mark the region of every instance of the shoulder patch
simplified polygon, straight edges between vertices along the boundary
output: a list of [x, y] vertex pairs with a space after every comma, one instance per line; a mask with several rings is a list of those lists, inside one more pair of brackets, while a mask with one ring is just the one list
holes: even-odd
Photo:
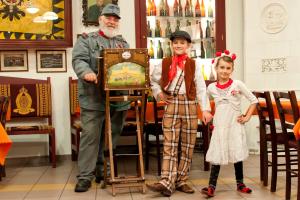
[[88, 38], [88, 33], [84, 32], [80, 35], [85, 39]]

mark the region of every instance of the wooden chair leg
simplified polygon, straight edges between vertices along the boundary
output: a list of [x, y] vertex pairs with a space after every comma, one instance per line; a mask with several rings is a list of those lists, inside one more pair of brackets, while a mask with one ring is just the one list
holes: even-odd
[[265, 146], [265, 141], [263, 137], [264, 133], [263, 127], [261, 125], [260, 127], [260, 153], [261, 151], [260, 156], [260, 180], [263, 181], [264, 179], [264, 167], [265, 169], [264, 165], [265, 161], [264, 163], [265, 158], [264, 157], [265, 155], [264, 150], [265, 152], [264, 144]]
[[261, 168], [262, 166], [262, 178], [263, 184], [264, 186], [268, 186], [268, 159], [267, 146], [267, 142], [265, 141], [261, 142], [265, 144], [262, 145], [264, 146], [260, 155], [261, 155], [262, 159], [261, 162], [262, 160]]
[[2, 173], [3, 169], [3, 167], [4, 166], [0, 165], [0, 181], [2, 181], [2, 175], [3, 171]]
[[52, 163], [52, 167], [55, 168], [56, 168], [56, 149], [55, 134], [55, 129], [53, 132], [49, 134], [49, 152], [50, 162]]
[[117, 160], [116, 156], [113, 156], [114, 162], [114, 171], [115, 177], [118, 177], [118, 171]]
[[278, 165], [277, 148], [277, 144], [274, 144], [272, 141], [272, 170], [271, 183], [271, 187], [270, 191], [272, 192], [276, 192], [277, 183], [277, 179]]
[[145, 169], [148, 170], [149, 170], [149, 149], [150, 151], [149, 144], [150, 146], [149, 139], [149, 133], [148, 131], [144, 132], [146, 133], [145, 136], [146, 137], [145, 140]]
[[286, 198], [284, 199], [289, 200], [290, 200], [291, 194], [291, 173], [290, 156], [290, 150], [287, 143], [286, 145], [285, 143], [285, 150], [286, 166], [286, 189], [285, 194]]
[[160, 148], [159, 133], [160, 132], [156, 131], [156, 148], [157, 160], [157, 164], [158, 176], [162, 175], [161, 174], [161, 163]]

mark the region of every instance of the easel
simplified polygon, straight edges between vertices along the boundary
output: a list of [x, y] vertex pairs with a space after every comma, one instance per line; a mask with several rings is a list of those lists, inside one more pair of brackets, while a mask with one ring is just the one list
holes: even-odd
[[[127, 88], [123, 86], [115, 88], [112, 86], [106, 86], [109, 84], [104, 82], [105, 98], [105, 115], [106, 119], [105, 128], [105, 152], [109, 151], [103, 155], [105, 156], [104, 163], [104, 181], [102, 187], [104, 189], [109, 182], [112, 186], [112, 195], [115, 196], [117, 188], [132, 187], [139, 187], [142, 189], [142, 193], [145, 193], [146, 188], [145, 184], [144, 167], [143, 159], [142, 140], [143, 128], [145, 112], [145, 103], [146, 98], [145, 91], [148, 87], [149, 82], [148, 77], [148, 67], [149, 65], [147, 53], [147, 49], [105, 49], [103, 58], [104, 58], [104, 65], [103, 69], [102, 74], [105, 80], [110, 79], [105, 76], [109, 76], [107, 70], [110, 64], [106, 64], [106, 62], [111, 63], [116, 63], [116, 55], [118, 55], [118, 59], [122, 60], [124, 62], [132, 62], [141, 63], [147, 68], [144, 75], [146, 80], [144, 85], [130, 86]], [[135, 102], [136, 123], [137, 129], [137, 136], [138, 154], [130, 154], [138, 157], [138, 171], [136, 176], [115, 176], [115, 168], [111, 129], [110, 106], [110, 102], [121, 102], [130, 101]], [[129, 94], [133, 94], [135, 95], [117, 96], [110, 96], [110, 90], [125, 90], [129, 91]], [[127, 58], [128, 54], [124, 56], [124, 52], [127, 53], [138, 54], [135, 59], [138, 57], [137, 61], [132, 58]], [[107, 169], [108, 161], [110, 164], [110, 177], [107, 176]], [[142, 109], [139, 112], [139, 100]], [[108, 59], [109, 54], [112, 54], [112, 59]], [[120, 58], [121, 53], [124, 58]], [[106, 56], [108, 60], [105, 60]]]

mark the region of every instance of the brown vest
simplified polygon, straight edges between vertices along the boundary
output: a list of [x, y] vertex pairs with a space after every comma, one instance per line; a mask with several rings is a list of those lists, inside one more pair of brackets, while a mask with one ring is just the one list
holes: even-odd
[[[194, 79], [195, 77], [195, 60], [193, 60], [187, 57], [184, 70], [184, 77], [186, 89], [186, 94], [189, 100], [195, 100], [196, 96], [196, 88]], [[172, 57], [167, 57], [169, 58], [164, 58], [162, 61], [162, 69], [161, 86], [163, 90], [167, 85], [169, 81], [168, 79], [168, 75], [169, 71], [172, 61]]]

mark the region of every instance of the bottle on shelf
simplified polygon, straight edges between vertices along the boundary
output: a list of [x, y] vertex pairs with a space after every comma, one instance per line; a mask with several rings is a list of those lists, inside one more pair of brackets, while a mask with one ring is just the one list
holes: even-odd
[[203, 39], [201, 39], [201, 50], [200, 48], [201, 52], [200, 50], [200, 56], [201, 58], [205, 58], [205, 54], [204, 45]]
[[201, 72], [204, 79], [205, 80], [207, 80], [207, 76], [205, 72], [205, 67], [203, 63], [201, 67]]
[[213, 19], [210, 23], [211, 37], [215, 37], [215, 22]]
[[154, 57], [154, 53], [153, 42], [154, 41], [150, 40], [150, 46], [148, 50], [149, 57], [153, 59]]
[[211, 68], [209, 78], [210, 81], [215, 81], [215, 77], [213, 71], [213, 67], [211, 64]]
[[183, 10], [181, 2], [181, 0], [179, 0], [179, 15], [178, 16], [182, 17], [183, 15]]
[[206, 38], [210, 38], [211, 36], [211, 30], [209, 21], [207, 19], [206, 33]]
[[[164, 5], [165, 5], [166, 16], [170, 16], [170, 9], [168, 3], [168, 1], [166, 0], [165, 1]], [[162, 1], [163, 1], [164, 0], [162, 0]]]
[[152, 30], [150, 26], [150, 21], [147, 21], [147, 37], [152, 37]]
[[200, 42], [201, 40], [200, 45], [201, 45], [200, 50], [200, 56], [201, 58], [205, 58], [204, 41], [203, 43], [203, 31], [202, 27], [201, 20], [199, 20], [200, 35]]
[[167, 25], [165, 31], [165, 37], [169, 38], [170, 37], [172, 32], [171, 27], [170, 21], [168, 19], [167, 21]]
[[175, 17], [179, 16], [179, 4], [177, 0], [175, 0], [173, 5], [173, 9], [174, 15]]
[[151, 10], [151, 16], [156, 16], [156, 7], [155, 2], [156, 1], [152, 0], [151, 5], [152, 9]]
[[190, 35], [191, 37], [193, 35], [193, 31], [192, 28], [191, 23], [188, 18], [186, 21], [186, 33], [187, 31]]
[[201, 13], [199, 0], [197, 0], [195, 7], [195, 17], [201, 17]]
[[205, 11], [205, 7], [204, 2], [203, 0], [201, 2], [201, 17], [206, 17]]
[[192, 0], [190, 0], [190, 9], [189, 7], [190, 13], [190, 17], [194, 17], [193, 10], [193, 5]]
[[192, 17], [190, 7], [190, 0], [186, 0], [185, 9], [185, 17]]
[[209, 0], [208, 9], [208, 17], [213, 17], [213, 11], [212, 4], [211, 0]]
[[203, 39], [203, 31], [201, 21], [200, 19], [199, 21], [200, 35], [200, 39]]
[[147, 5], [147, 16], [151, 16], [152, 12], [152, 4], [151, 0], [148, 0]]
[[159, 6], [159, 15], [162, 16], [166, 16], [166, 14], [165, 5], [163, 0], [161, 0]]
[[172, 55], [171, 46], [170, 48], [170, 43], [169, 40], [167, 44], [164, 53], [165, 51], [164, 56], [165, 57], [171, 57]]
[[160, 39], [158, 42], [157, 50], [157, 54], [156, 58], [158, 59], [162, 59], [163, 57], [163, 51]]
[[206, 40], [205, 43], [205, 48], [206, 58], [212, 58], [213, 57], [212, 50], [212, 44], [211, 40]]
[[157, 18], [156, 20], [155, 33], [155, 37], [161, 37], [161, 31], [160, 22]]
[[179, 31], [180, 29], [180, 20], [178, 18], [176, 21], [176, 27], [175, 31]]

